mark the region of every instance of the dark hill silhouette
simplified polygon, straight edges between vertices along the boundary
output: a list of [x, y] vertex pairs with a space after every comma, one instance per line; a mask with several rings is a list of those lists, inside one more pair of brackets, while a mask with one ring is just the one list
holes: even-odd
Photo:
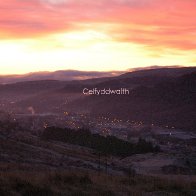
[[68, 70], [57, 70], [59, 71], [49, 72], [34, 72], [26, 74], [16, 75], [0, 75], [0, 84], [3, 83], [12, 83], [30, 81], [49, 80], [59, 80], [63, 81], [82, 80], [90, 79], [94, 78], [94, 79], [98, 78], [107, 77], [111, 77], [119, 75], [123, 73], [125, 73], [120, 71], [107, 72], [89, 71]]
[[111, 95], [112, 96], [104, 95], [98, 96], [94, 95], [83, 98], [72, 103], [69, 107], [80, 110], [84, 110], [84, 108], [88, 108], [92, 114], [103, 115], [103, 114], [109, 116], [116, 117], [138, 121], [142, 121], [148, 123], [152, 122], [156, 124], [173, 126], [185, 129], [190, 129], [194, 130], [196, 127], [196, 110], [193, 108], [196, 108], [196, 75], [194, 71], [193, 73], [184, 75], [172, 80], [156, 84], [152, 87], [146, 86], [139, 86], [135, 88], [131, 91], [130, 95], [117, 96]]
[[181, 68], [163, 68], [142, 70], [131, 72], [126, 73], [119, 76], [119, 78], [126, 78], [139, 77], [150, 76], [167, 77], [179, 77], [183, 75], [192, 73], [192, 72], [196, 71], [196, 67], [183, 67]]
[[0, 85], [0, 93], [13, 93], [11, 94], [18, 93], [40, 93], [40, 92], [53, 90], [58, 88], [62, 88], [65, 84], [66, 82], [54, 80], [43, 80], [39, 81], [35, 81], [21, 82], [10, 84], [4, 84]]
[[[196, 82], [195, 83], [196, 71], [196, 67], [191, 68], [165, 68], [132, 72], [117, 77], [93, 79], [73, 81], [63, 81], [49, 80], [25, 82], [4, 85], [0, 85], [0, 92], [1, 98], [10, 102], [14, 99], [14, 103], [6, 105], [12, 110], [16, 107], [25, 112], [27, 107], [31, 106], [38, 112], [56, 112], [56, 113], [65, 111], [78, 112], [87, 112], [93, 115], [104, 115], [144, 122], [165, 125], [174, 126], [186, 129], [196, 129], [196, 120], [195, 102]], [[117, 89], [124, 87], [130, 89], [130, 95], [116, 96], [84, 96], [82, 93], [83, 88], [108, 88]]]
[[177, 76], [178, 77], [179, 77], [183, 75], [192, 73], [192, 72], [196, 71], [196, 67], [186, 67], [182, 68], [160, 68], [156, 69], [142, 70], [131, 72], [126, 73], [119, 76], [107, 78], [91, 79], [86, 80], [82, 81], [77, 81], [70, 83], [66, 84], [64, 88], [63, 87], [62, 92], [76, 92], [81, 93], [83, 88], [128, 88], [132, 89], [136, 87], [141, 85], [148, 86], [152, 86], [165, 82], [173, 82]]

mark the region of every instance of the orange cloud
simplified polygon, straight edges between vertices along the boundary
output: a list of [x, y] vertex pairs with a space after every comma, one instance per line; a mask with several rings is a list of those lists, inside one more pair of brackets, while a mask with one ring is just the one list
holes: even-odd
[[106, 32], [110, 37], [117, 41], [130, 42], [146, 45], [150, 47], [167, 47], [176, 48], [182, 50], [191, 50], [196, 49], [195, 35], [196, 33], [196, 11], [195, 13], [196, 4], [196, 0], [163, 0], [109, 0], [101, 0], [97, 1], [87, 0], [31, 0], [27, 1], [17, 0], [0, 1], [0, 11], [1, 15], [0, 20], [0, 38], [4, 39], [27, 38], [36, 37], [63, 32], [67, 32], [75, 30], [80, 30], [80, 28], [89, 28], [91, 29], [103, 24], [108, 25]]

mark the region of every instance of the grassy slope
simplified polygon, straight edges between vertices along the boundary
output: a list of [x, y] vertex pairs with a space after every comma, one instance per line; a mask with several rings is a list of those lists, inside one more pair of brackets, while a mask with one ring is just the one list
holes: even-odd
[[36, 196], [43, 195], [41, 196], [48, 195], [46, 196], [55, 195], [92, 195], [94, 196], [99, 195], [103, 196], [122, 195], [177, 195], [194, 195], [194, 190], [196, 187], [196, 181], [175, 180], [161, 179], [153, 177], [149, 177], [139, 176], [131, 177], [113, 176], [102, 174], [104, 173], [98, 174], [97, 172], [93, 172], [87, 173], [83, 171], [68, 171], [61, 172], [55, 171], [57, 172], [39, 173], [24, 172], [12, 173], [0, 173], [0, 196], [19, 195], [29, 195], [27, 196], [36, 195]]

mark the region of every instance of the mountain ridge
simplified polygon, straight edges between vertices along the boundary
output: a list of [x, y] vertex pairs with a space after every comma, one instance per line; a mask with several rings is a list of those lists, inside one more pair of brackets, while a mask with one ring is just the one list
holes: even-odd
[[[191, 68], [167, 68], [166, 72], [170, 71], [170, 75], [162, 73], [162, 69], [154, 70], [139, 71], [127, 74], [128, 76], [124, 77], [120, 76], [83, 80], [65, 81], [47, 80], [22, 82], [11, 84], [0, 85], [0, 110], [4, 110], [16, 113], [29, 114], [28, 108], [33, 107], [37, 113], [57, 113], [61, 114], [65, 111], [80, 113], [88, 113], [92, 115], [99, 115], [117, 117], [123, 119], [128, 119], [136, 121], [142, 121], [145, 123], [152, 123], [164, 126], [168, 125], [184, 129], [192, 130], [196, 130], [195, 118], [196, 120], [196, 111], [192, 108], [196, 107], [195, 87], [196, 85], [196, 67]], [[109, 95], [99, 96], [95, 95], [87, 96], [83, 95], [83, 88], [89, 88], [87, 89], [97, 88], [101, 89], [106, 88], [116, 89], [121, 88], [126, 88], [130, 90], [130, 95]]]

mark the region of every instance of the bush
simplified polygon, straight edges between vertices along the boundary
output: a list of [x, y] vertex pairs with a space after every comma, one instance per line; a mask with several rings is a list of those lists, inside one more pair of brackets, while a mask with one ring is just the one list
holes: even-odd
[[67, 128], [64, 129], [56, 127], [49, 127], [44, 130], [44, 131], [41, 137], [46, 140], [55, 140], [78, 145], [88, 147], [93, 149], [105, 155], [111, 155], [124, 157], [129, 156], [135, 153], [143, 153], [154, 152], [158, 150], [157, 147], [155, 149], [151, 142], [146, 142], [144, 139], [140, 139], [137, 144], [133, 144], [129, 142], [119, 139], [113, 136], [109, 136], [105, 137], [98, 134], [92, 134], [89, 130], [83, 129], [75, 130]]

